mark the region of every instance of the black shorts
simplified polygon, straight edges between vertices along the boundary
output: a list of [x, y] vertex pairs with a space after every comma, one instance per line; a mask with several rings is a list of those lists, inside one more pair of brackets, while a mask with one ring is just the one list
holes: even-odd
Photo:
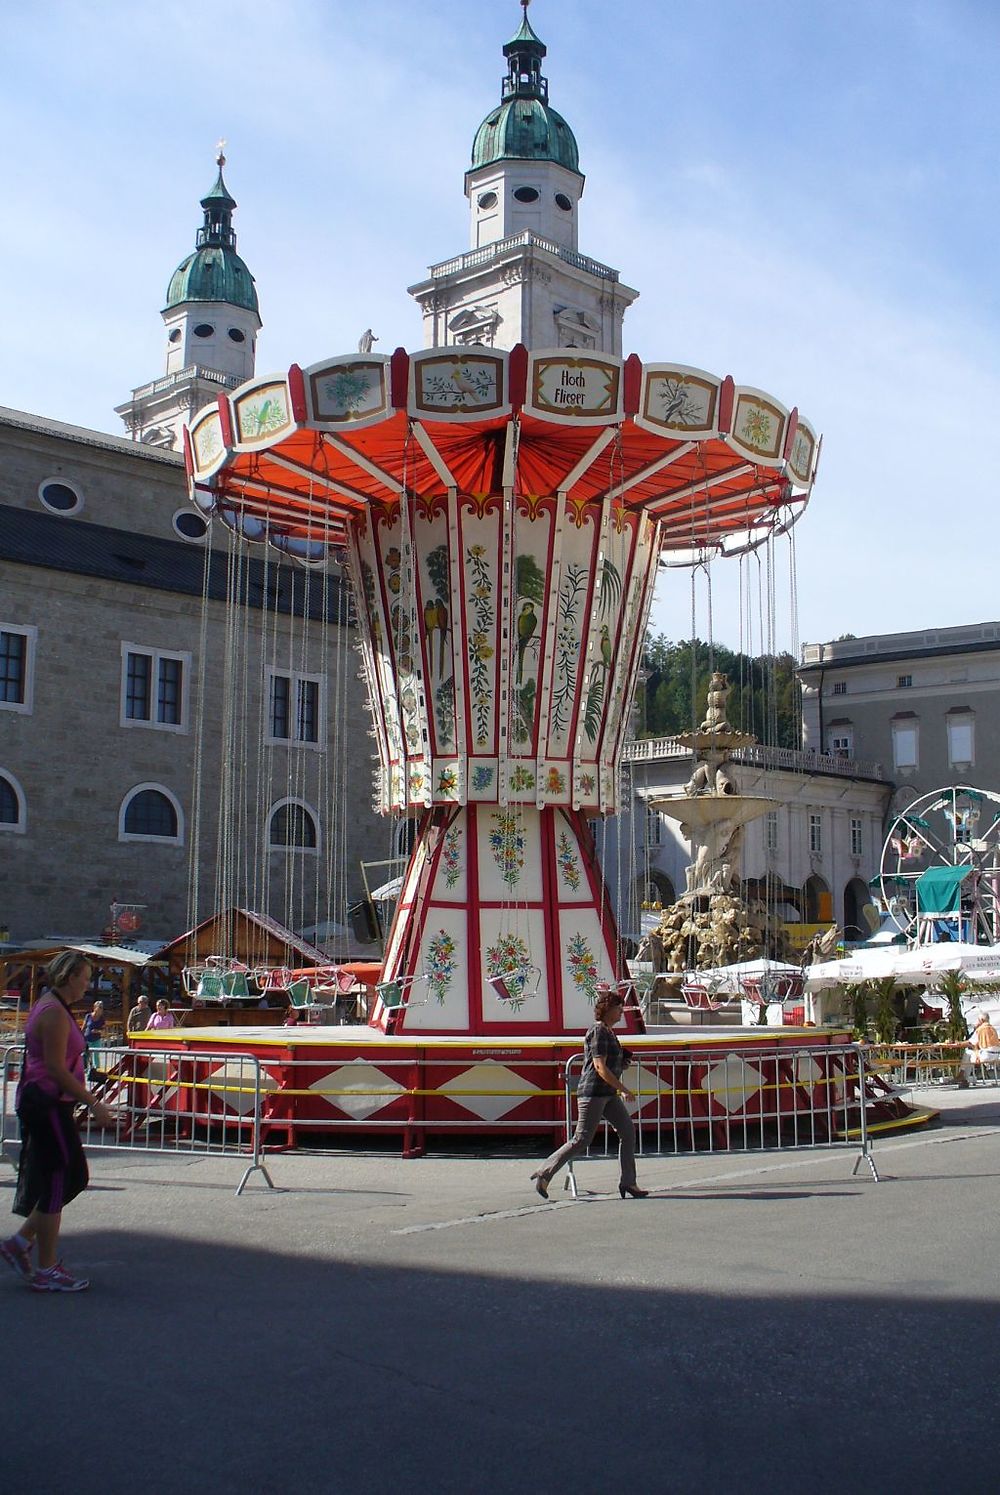
[[26, 1217], [36, 1208], [43, 1214], [57, 1214], [89, 1184], [89, 1173], [79, 1133], [73, 1118], [74, 1102], [54, 1100], [33, 1083], [23, 1087], [17, 1106], [22, 1142], [13, 1208], [13, 1213]]

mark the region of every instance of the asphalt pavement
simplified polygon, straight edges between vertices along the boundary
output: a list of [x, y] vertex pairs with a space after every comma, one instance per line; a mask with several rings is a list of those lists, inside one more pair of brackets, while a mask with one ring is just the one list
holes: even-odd
[[[238, 1199], [239, 1161], [92, 1154], [93, 1187], [66, 1210], [63, 1245], [67, 1265], [92, 1277], [92, 1291], [72, 1297], [32, 1295], [11, 1275], [0, 1283], [5, 1489], [68, 1490], [74, 1495], [171, 1495], [175, 1492], [438, 1492], [771, 1491], [981, 1492], [997, 1488], [1000, 1090], [939, 1090], [921, 1098], [944, 1108], [941, 1125], [875, 1140], [879, 1184], [848, 1150], [639, 1160], [648, 1201], [619, 1200], [613, 1161], [582, 1162], [578, 1202], [554, 1185], [548, 1206], [531, 1192], [532, 1157], [278, 1154], [268, 1160], [274, 1191], [256, 1176]], [[13, 1171], [0, 1164], [0, 1200], [13, 1194]]]

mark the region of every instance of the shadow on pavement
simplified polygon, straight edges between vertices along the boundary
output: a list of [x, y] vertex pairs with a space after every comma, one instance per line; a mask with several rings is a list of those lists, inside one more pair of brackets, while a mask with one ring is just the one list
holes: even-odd
[[[515, 1275], [376, 1265], [202, 1242], [98, 1231], [74, 1232], [72, 1264], [94, 1276], [93, 1291], [73, 1297], [34, 1296], [12, 1277], [0, 1281], [6, 1357], [6, 1485], [93, 1495], [303, 1491], [404, 1495], [414, 1492], [653, 1492], [906, 1490], [908, 1495], [993, 1489], [996, 1475], [992, 1401], [996, 1358], [996, 1310], [982, 1301], [880, 1295], [865, 1288], [803, 1297], [630, 1288], [628, 1251], [590, 1250], [593, 1285], [532, 1278], [531, 1241], [521, 1241]], [[796, 1284], [777, 1237], [775, 1264]], [[670, 1239], [663, 1234], [663, 1277], [670, 1282]]]

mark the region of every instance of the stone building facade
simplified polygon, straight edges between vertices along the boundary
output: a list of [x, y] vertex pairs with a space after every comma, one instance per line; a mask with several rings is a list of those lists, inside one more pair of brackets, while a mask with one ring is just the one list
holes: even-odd
[[878, 759], [895, 782], [894, 810], [904, 809], [913, 799], [943, 787], [962, 784], [985, 790], [1000, 790], [1000, 759], [996, 746], [1000, 738], [1000, 622], [988, 622], [949, 628], [867, 636], [803, 646], [799, 676], [802, 686], [803, 746], [828, 753]]
[[170, 451], [4, 409], [0, 413], [0, 921], [13, 940], [94, 934], [107, 924], [111, 901], [145, 905], [142, 933], [167, 938], [225, 903], [243, 903], [299, 929], [346, 918], [348, 905], [361, 896], [360, 857], [388, 856], [392, 828], [371, 810], [371, 745], [347, 596], [334, 566], [322, 574], [208, 528], [188, 502], [181, 458]]

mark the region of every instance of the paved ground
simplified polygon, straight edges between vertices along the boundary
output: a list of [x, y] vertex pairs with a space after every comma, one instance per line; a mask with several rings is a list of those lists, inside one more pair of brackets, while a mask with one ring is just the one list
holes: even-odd
[[[997, 1488], [1000, 1146], [1000, 1091], [934, 1091], [947, 1125], [877, 1143], [880, 1185], [846, 1153], [641, 1161], [640, 1176], [655, 1198], [620, 1202], [610, 1162], [584, 1163], [581, 1202], [532, 1203], [526, 1159], [277, 1156], [270, 1162], [277, 1192], [255, 1182], [236, 1200], [239, 1164], [108, 1155], [94, 1159], [95, 1187], [66, 1211], [66, 1261], [94, 1277], [92, 1292], [73, 1298], [35, 1296], [11, 1279], [0, 1281], [4, 1446], [0, 1486], [93, 1495], [289, 1490], [395, 1492], [704, 1491], [986, 1491]], [[0, 1165], [0, 1211], [13, 1186], [7, 1164]]]

